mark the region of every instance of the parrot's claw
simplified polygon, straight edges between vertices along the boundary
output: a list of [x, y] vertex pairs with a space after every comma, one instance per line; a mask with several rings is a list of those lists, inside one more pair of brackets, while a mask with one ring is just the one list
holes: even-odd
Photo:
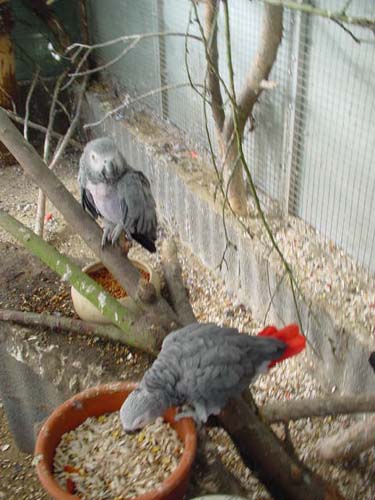
[[111, 241], [111, 237], [112, 227], [107, 225], [106, 225], [103, 230], [103, 233], [101, 243], [101, 248], [103, 249], [107, 243], [108, 243]]
[[115, 225], [111, 233], [111, 240], [113, 246], [116, 243], [120, 236], [123, 230], [124, 229], [122, 224], [118, 224], [116, 225]]
[[196, 413], [193, 409], [187, 408], [175, 415], [174, 419], [177, 421], [183, 418], [191, 418], [195, 421], [197, 422], [198, 420]]

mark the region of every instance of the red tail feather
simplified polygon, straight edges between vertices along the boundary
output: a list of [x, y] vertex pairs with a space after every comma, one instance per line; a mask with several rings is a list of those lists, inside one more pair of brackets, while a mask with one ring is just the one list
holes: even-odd
[[282, 356], [278, 359], [273, 361], [269, 363], [269, 368], [282, 361], [297, 354], [302, 351], [305, 347], [306, 343], [306, 338], [300, 333], [299, 328], [297, 324], [290, 324], [283, 328], [284, 329], [278, 330], [273, 326], [269, 326], [265, 328], [265, 329], [258, 333], [258, 336], [272, 337], [280, 340], [287, 344], [287, 348], [285, 350]]

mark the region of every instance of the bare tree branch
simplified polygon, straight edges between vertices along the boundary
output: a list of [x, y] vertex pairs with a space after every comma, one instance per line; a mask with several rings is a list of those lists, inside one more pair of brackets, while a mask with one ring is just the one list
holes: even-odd
[[[84, 125], [84, 128], [90, 128], [101, 125], [106, 119], [115, 114], [142, 100], [167, 90], [182, 88], [190, 86], [190, 83], [182, 83], [178, 84], [165, 85], [160, 87], [149, 91], [125, 102], [113, 109], [104, 114], [102, 118], [98, 121], [89, 123]], [[196, 84], [197, 87], [202, 85]]]
[[180, 32], [171, 32], [166, 31], [162, 32], [158, 32], [144, 33], [129, 35], [124, 35], [108, 41], [96, 44], [75, 43], [66, 48], [66, 54], [77, 48], [80, 48], [92, 50], [106, 47], [122, 42], [133, 40], [144, 39], [152, 37], [167, 36], [188, 37], [199, 41], [203, 41], [200, 37]]
[[[17, 123], [23, 124], [25, 123], [25, 119], [11, 111], [4, 108], [0, 107], [1, 110], [6, 113], [8, 117], [12, 120]], [[36, 123], [29, 120], [28, 123], [28, 127], [32, 128], [43, 133], [47, 133], [47, 128], [41, 125]], [[82, 144], [77, 141], [73, 139], [70, 139], [69, 143], [78, 149], [82, 149], [83, 148]], [[52, 130], [51, 136], [58, 139], [62, 139], [63, 135]]]
[[77, 96], [77, 102], [75, 108], [75, 113], [67, 131], [62, 140], [61, 143], [55, 152], [52, 160], [49, 166], [50, 170], [54, 168], [60, 159], [64, 151], [76, 129], [79, 122], [80, 114], [84, 96], [87, 84], [88, 78], [84, 77], [83, 81], [78, 91]]
[[295, 420], [312, 417], [324, 417], [329, 415], [350, 414], [368, 412], [375, 412], [375, 395], [369, 395], [349, 396], [333, 396], [323, 399], [307, 399], [295, 400], [284, 402], [272, 402], [267, 403], [260, 408], [260, 412], [263, 418], [269, 423], [282, 422], [287, 422], [291, 420]]
[[40, 68], [38, 67], [33, 76], [33, 78], [29, 89], [28, 92], [25, 104], [25, 117], [23, 133], [26, 140], [28, 140], [28, 124], [30, 112], [30, 102], [38, 80], [40, 72]]
[[335, 487], [327, 483], [309, 469], [293, 454], [285, 449], [282, 443], [271, 430], [249, 407], [242, 398], [231, 401], [218, 417], [221, 424], [230, 435], [239, 452], [245, 464], [253, 471], [266, 487], [275, 499], [300, 500], [315, 500], [319, 499], [332, 500], [338, 500], [343, 498]]
[[[264, 83], [268, 78], [269, 74], [276, 59], [278, 48], [281, 42], [282, 37], [283, 17], [283, 11], [282, 7], [276, 7], [269, 5], [265, 5], [264, 10], [260, 38], [260, 43], [247, 75], [242, 89], [239, 95], [237, 103], [238, 109], [238, 133], [242, 136], [245, 124], [253, 109], [264, 87]], [[225, 136], [228, 140], [232, 135], [235, 128], [235, 117], [233, 112], [232, 115], [225, 125]]]
[[79, 334], [87, 334], [109, 339], [123, 343], [128, 344], [126, 333], [113, 325], [104, 325], [96, 323], [92, 323], [71, 318], [59, 316], [56, 316], [44, 313], [40, 314], [29, 312], [14, 310], [0, 310], [0, 321], [7, 321], [17, 323], [26, 326], [39, 326], [48, 328], [52, 330], [60, 330], [67, 331]]
[[[51, 138], [51, 130], [52, 132], [56, 113], [56, 104], [62, 83], [66, 75], [66, 72], [63, 72], [57, 79], [55, 85], [52, 100], [50, 107], [48, 123], [47, 130], [44, 141], [44, 145], [43, 158], [44, 162], [48, 165], [50, 156]], [[36, 215], [35, 228], [35, 232], [38, 236], [43, 237], [44, 227], [44, 222], [46, 203], [46, 196], [43, 190], [39, 189], [38, 194], [37, 210]]]
[[[94, 68], [83, 71], [76, 71], [68, 75], [72, 78], [75, 78], [80, 76], [93, 74], [104, 70], [108, 68], [116, 63], [124, 57], [141, 41], [141, 37], [134, 40], [130, 43], [116, 56], [104, 64], [98, 66]], [[84, 55], [81, 62], [87, 60]]]
[[337, 460], [352, 460], [358, 457], [359, 454], [371, 447], [375, 445], [375, 416], [372, 417], [364, 421], [356, 423], [347, 429], [340, 430], [340, 432], [332, 436], [320, 439], [316, 447], [316, 452], [321, 459], [330, 461]]
[[317, 8], [310, 4], [306, 3], [302, 3], [286, 0], [263, 0], [261, 2], [274, 6], [284, 7], [296, 11], [298, 11], [317, 16], [341, 23], [353, 25], [374, 30], [375, 28], [375, 19], [371, 18], [359, 17], [347, 15], [346, 13], [347, 5], [341, 11], [335, 12], [329, 10]]
[[218, 30], [217, 21], [220, 3], [220, 0], [206, 0], [205, 5], [205, 46], [207, 42], [208, 81], [208, 88], [210, 92], [212, 101], [211, 103], [214, 120], [220, 134], [224, 125], [225, 116], [220, 86], [220, 81], [218, 77], [219, 71], [218, 62], [219, 54], [218, 56], [217, 34]]

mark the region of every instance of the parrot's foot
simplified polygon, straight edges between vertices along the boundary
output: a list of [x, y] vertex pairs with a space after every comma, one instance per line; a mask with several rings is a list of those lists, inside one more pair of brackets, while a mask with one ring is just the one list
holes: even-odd
[[198, 419], [196, 413], [193, 409], [187, 407], [187, 408], [182, 411], [181, 411], [175, 415], [174, 419], [177, 421], [183, 418], [193, 418], [197, 423], [198, 421]]
[[112, 229], [111, 236], [111, 240], [113, 246], [116, 243], [124, 229], [124, 228], [123, 224], [116, 224]]
[[103, 229], [103, 233], [101, 243], [102, 250], [104, 248], [106, 244], [111, 242], [111, 235], [113, 231], [113, 225], [109, 223], [105, 223]]

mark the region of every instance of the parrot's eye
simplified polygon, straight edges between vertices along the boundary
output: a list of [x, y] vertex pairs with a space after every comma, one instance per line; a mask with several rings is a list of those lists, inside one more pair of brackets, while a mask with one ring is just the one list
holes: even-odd
[[96, 157], [95, 153], [91, 153], [91, 159], [94, 160], [96, 159]]

